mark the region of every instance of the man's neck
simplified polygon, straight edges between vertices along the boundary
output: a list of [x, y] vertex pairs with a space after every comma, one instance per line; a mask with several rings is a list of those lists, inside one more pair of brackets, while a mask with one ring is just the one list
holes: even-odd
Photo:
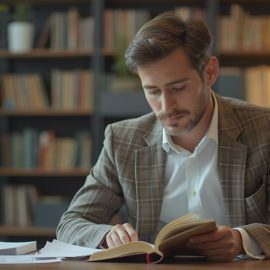
[[182, 136], [173, 136], [171, 137], [173, 142], [178, 145], [187, 150], [191, 152], [193, 152], [195, 148], [199, 143], [205, 135], [210, 125], [212, 118], [214, 110], [214, 101], [212, 96], [209, 101], [209, 103], [204, 112], [202, 117], [195, 127], [187, 134]]

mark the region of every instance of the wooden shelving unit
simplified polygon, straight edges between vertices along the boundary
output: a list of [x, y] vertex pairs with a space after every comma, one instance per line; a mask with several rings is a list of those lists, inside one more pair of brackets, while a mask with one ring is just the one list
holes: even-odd
[[0, 176], [7, 177], [33, 177], [42, 178], [40, 179], [35, 180], [38, 181], [42, 181], [43, 176], [44, 177], [85, 177], [89, 174], [90, 168], [89, 170], [85, 169], [80, 169], [78, 168], [66, 170], [51, 170], [49, 171], [37, 169], [24, 169], [4, 168], [0, 168]]
[[232, 50], [224, 51], [220, 51], [219, 54], [224, 57], [229, 57], [246, 58], [257, 58], [257, 57], [265, 59], [270, 57], [270, 49], [262, 50], [246, 50], [240, 49], [238, 50]]
[[25, 227], [5, 226], [0, 226], [0, 236], [8, 237], [6, 236], [15, 237], [55, 237], [55, 228], [51, 228], [31, 227]]
[[[74, 3], [74, 1], [72, 0], [31, 0], [27, 1], [34, 5], [65, 5], [65, 4], [69, 5], [73, 5]], [[2, 0], [1, 3], [2, 4], [9, 4], [13, 5], [22, 2], [21, 0]], [[76, 0], [76, 5], [80, 5], [82, 4], [84, 5], [89, 3], [89, 0]], [[91, 0], [90, 1], [91, 3]]]
[[77, 50], [79, 51], [71, 50], [73, 51], [65, 50], [60, 50], [40, 49], [35, 49], [30, 52], [24, 53], [12, 53], [8, 51], [4, 50], [0, 50], [0, 58], [7, 59], [24, 59], [45, 58], [82, 58], [89, 57], [94, 54], [93, 53], [92, 51], [87, 51]]
[[56, 109], [48, 110], [16, 110], [12, 111], [3, 109], [0, 109], [0, 116], [11, 117], [25, 117], [29, 116], [40, 117], [54, 117], [58, 116], [63, 117], [76, 116], [80, 117], [81, 116], [89, 116], [93, 114], [95, 112], [88, 110], [54, 110]]
[[[59, 49], [59, 50], [48, 48], [47, 42], [44, 49], [32, 49], [31, 51], [20, 53], [14, 53], [4, 49], [0, 49], [0, 76], [4, 74], [36, 73], [41, 75], [44, 80], [44, 84], [49, 103], [49, 107], [45, 109], [18, 109], [14, 108], [8, 109], [0, 108], [0, 126], [1, 134], [10, 134], [14, 132], [21, 132], [26, 128], [30, 128], [36, 132], [37, 136], [44, 131], [54, 131], [56, 138], [74, 138], [76, 144], [78, 139], [76, 136], [81, 132], [88, 132], [91, 137], [92, 119], [95, 114], [94, 109], [55, 109], [51, 108], [52, 99], [50, 75], [52, 69], [67, 70], [84, 70], [88, 69], [93, 71], [92, 59], [95, 53], [92, 49]], [[77, 191], [79, 185], [81, 185], [90, 171], [91, 167], [90, 161], [87, 168], [78, 167], [67, 169], [40, 169], [35, 167], [30, 169], [26, 168], [0, 166], [0, 189], [8, 185], [15, 188], [12, 194], [17, 194], [17, 186], [36, 186], [38, 195], [57, 198], [64, 201]], [[48, 0], [29, 0], [35, 12], [42, 12], [41, 16], [32, 16], [39, 27], [40, 31], [43, 30], [46, 21], [53, 11], [67, 12], [69, 8], [74, 6], [78, 8], [80, 18], [91, 16], [92, 5], [95, 0]], [[42, 238], [47, 239], [55, 237], [55, 225], [51, 228], [46, 228], [34, 226], [17, 226], [17, 224], [5, 226], [0, 216], [0, 237], [5, 240]], [[10, 12], [12, 12], [16, 4], [23, 2], [19, 0], [3, 0], [0, 4], [7, 4], [10, 8]], [[103, 51], [103, 56], [115, 56], [114, 52]], [[2, 214], [5, 212], [2, 205], [0, 211]], [[36, 38], [40, 37], [40, 33], [36, 33]], [[25, 147], [25, 143], [21, 143], [21, 147]], [[33, 204], [28, 207], [34, 209]], [[12, 200], [17, 200], [13, 195]], [[2, 94], [0, 91], [0, 98]]]

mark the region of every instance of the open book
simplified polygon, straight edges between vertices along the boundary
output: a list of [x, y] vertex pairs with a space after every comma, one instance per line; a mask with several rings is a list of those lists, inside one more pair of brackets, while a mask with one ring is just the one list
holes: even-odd
[[196, 214], [190, 213], [169, 223], [162, 228], [158, 234], [155, 240], [154, 245], [143, 241], [138, 241], [132, 242], [118, 246], [113, 248], [105, 249], [100, 252], [92, 254], [89, 259], [89, 261], [96, 261], [107, 260], [142, 254], [146, 254], [146, 262], [154, 262], [156, 263], [162, 261], [163, 259], [171, 256], [188, 254], [186, 247], [186, 243], [188, 239], [192, 236], [210, 232], [216, 229], [216, 224], [214, 220], [200, 220]]

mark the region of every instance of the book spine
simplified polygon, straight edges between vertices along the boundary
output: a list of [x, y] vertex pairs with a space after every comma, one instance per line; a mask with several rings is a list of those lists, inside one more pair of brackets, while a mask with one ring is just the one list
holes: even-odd
[[156, 264], [159, 263], [163, 261], [164, 257], [163, 255], [159, 255], [155, 253], [147, 253], [146, 256], [146, 261], [149, 265], [151, 263], [154, 264], [152, 263]]

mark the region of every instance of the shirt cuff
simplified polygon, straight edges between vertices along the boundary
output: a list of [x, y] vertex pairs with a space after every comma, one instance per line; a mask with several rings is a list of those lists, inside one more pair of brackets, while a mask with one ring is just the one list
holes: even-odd
[[[254, 239], [242, 228], [233, 228], [240, 232], [242, 239], [243, 247], [246, 253], [244, 257], [256, 259], [263, 259], [266, 257], [263, 255], [263, 251]], [[243, 257], [242, 255], [241, 257]]]

